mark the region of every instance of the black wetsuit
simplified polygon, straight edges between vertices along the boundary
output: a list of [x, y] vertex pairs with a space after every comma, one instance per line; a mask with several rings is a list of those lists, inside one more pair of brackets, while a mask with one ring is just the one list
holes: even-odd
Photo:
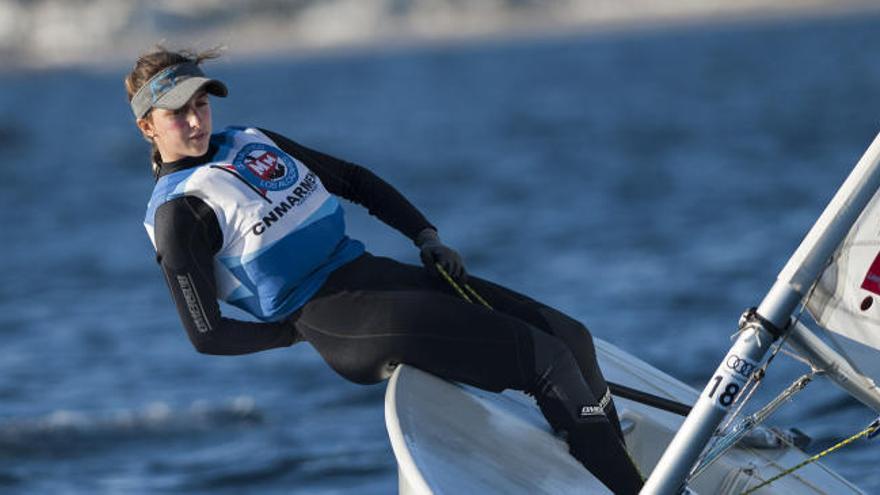
[[[198, 351], [210, 354], [242, 354], [291, 345], [302, 338], [312, 344], [331, 367], [347, 379], [360, 383], [376, 383], [397, 363], [406, 363], [442, 377], [494, 391], [512, 388], [533, 395], [553, 428], [565, 434], [573, 455], [616, 493], [637, 493], [642, 484], [640, 476], [626, 454], [616, 412], [606, 384], [597, 365], [592, 338], [584, 326], [561, 312], [493, 283], [471, 276], [469, 282], [495, 309], [465, 302], [445, 281], [421, 267], [366, 253], [334, 271], [315, 295], [284, 321], [272, 323], [246, 322], [222, 317], [216, 298], [217, 291], [213, 273], [213, 258], [224, 241], [217, 217], [203, 200], [185, 195], [162, 204], [155, 213], [155, 239], [158, 258], [187, 334]], [[420, 231], [434, 226], [394, 188], [368, 170], [304, 147], [280, 135], [264, 131], [281, 149], [312, 169], [329, 192], [363, 206], [382, 221], [414, 240]], [[160, 176], [205, 163], [199, 156], [161, 165]]]

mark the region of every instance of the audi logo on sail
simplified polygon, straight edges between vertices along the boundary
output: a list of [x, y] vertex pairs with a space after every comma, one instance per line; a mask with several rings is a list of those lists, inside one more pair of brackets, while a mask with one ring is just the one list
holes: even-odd
[[746, 378], [748, 378], [755, 370], [757, 366], [735, 355], [731, 355], [726, 362], [727, 367]]

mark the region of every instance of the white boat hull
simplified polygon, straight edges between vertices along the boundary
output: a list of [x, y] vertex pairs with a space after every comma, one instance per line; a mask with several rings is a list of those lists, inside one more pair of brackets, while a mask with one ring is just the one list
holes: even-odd
[[[385, 404], [386, 427], [399, 465], [400, 494], [560, 494], [573, 493], [606, 494], [611, 492], [569, 455], [565, 443], [554, 435], [532, 399], [521, 393], [510, 391], [496, 394], [444, 380], [409, 366], [399, 366], [389, 381]], [[736, 448], [730, 451], [692, 482], [691, 488], [699, 494], [738, 494], [804, 459], [806, 454], [794, 448], [756, 449]], [[684, 419], [680, 416], [621, 398], [616, 398], [630, 453], [645, 475], [652, 470]], [[596, 339], [598, 357], [605, 376], [610, 381], [689, 404], [696, 400], [698, 391], [607, 343]], [[838, 475], [815, 463], [756, 492], [760, 494], [856, 494], [862, 492]]]

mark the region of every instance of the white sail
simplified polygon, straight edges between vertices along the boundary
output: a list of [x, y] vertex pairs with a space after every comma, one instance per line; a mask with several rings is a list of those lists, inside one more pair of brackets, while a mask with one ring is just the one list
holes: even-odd
[[876, 193], [860, 215], [843, 242], [834, 253], [828, 266], [824, 271], [807, 303], [807, 308], [819, 324], [830, 332], [831, 337], [838, 350], [856, 370], [880, 383], [880, 193]]
[[[757, 366], [769, 349], [771, 338], [771, 327], [785, 327], [799, 303], [808, 293], [815, 280], [822, 276], [823, 270], [880, 187], [880, 134], [878, 134], [781, 272], [757, 309], [764, 322], [749, 326], [747, 331], [740, 332], [735, 342], [719, 365], [703, 392], [648, 479], [641, 493], [647, 495], [664, 495], [678, 492], [689, 472], [720, 423], [729, 411], [732, 401], [723, 401], [717, 390], [741, 390], [749, 376], [739, 373], [727, 363], [734, 362]], [[849, 370], [843, 370], [843, 359], [817, 339], [812, 343], [808, 332], [791, 332], [792, 342], [803, 348], [816, 367], [825, 370], [831, 378], [849, 393], [872, 407], [880, 403], [880, 390], [867, 378], [859, 376], [857, 380], [848, 380]]]

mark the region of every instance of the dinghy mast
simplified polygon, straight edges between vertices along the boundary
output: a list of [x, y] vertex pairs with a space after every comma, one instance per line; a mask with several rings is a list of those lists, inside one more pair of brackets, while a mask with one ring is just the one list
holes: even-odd
[[880, 134], [874, 140], [781, 272], [751, 320], [746, 325], [702, 392], [700, 397], [648, 479], [640, 494], [661, 495], [672, 495], [680, 493], [688, 473], [711, 438], [715, 430], [728, 412], [734, 400], [775, 340], [787, 333], [791, 316], [814, 282], [821, 274], [831, 256], [844, 239], [862, 211], [880, 187]]

